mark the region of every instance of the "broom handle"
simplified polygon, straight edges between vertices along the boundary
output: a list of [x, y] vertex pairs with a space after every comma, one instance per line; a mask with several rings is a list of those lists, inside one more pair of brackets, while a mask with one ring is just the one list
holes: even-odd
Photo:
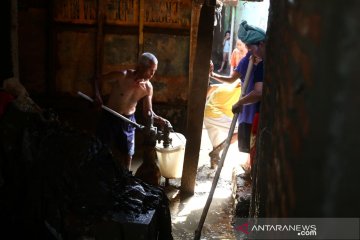
[[[230, 143], [233, 134], [237, 121], [239, 114], [240, 113], [235, 113], [232, 120], [226, 141], [226, 144], [221, 156], [216, 173], [215, 174], [209, 194], [208, 198], [203, 210], [198, 226], [195, 232], [194, 240], [200, 240], [202, 228], [204, 223], [215, 191], [219, 178], [224, 162]], [[253, 57], [250, 57], [249, 63], [247, 69], [246, 75], [244, 81], [241, 92], [241, 97], [245, 96], [249, 81], [254, 61], [253, 62]]]

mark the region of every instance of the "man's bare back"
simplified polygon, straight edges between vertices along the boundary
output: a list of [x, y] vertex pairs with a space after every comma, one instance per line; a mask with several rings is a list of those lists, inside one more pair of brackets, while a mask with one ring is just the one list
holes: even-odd
[[123, 115], [129, 115], [133, 114], [136, 110], [136, 106], [138, 101], [151, 93], [152, 85], [149, 80], [141, 79], [136, 79], [136, 74], [135, 70], [127, 70], [123, 71], [119, 71], [118, 74], [114, 76], [112, 83], [112, 88], [109, 99], [108, 103], [108, 107]]

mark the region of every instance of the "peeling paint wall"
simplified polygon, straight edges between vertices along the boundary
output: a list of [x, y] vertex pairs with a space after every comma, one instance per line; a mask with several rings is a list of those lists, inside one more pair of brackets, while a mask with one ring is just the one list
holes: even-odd
[[[29, 2], [20, 1], [21, 37], [20, 41], [21, 71], [25, 84], [29, 91], [41, 94], [55, 94], [75, 96], [77, 91], [81, 91], [91, 96], [93, 95], [93, 81], [98, 70], [104, 73], [115, 70], [134, 68], [140, 53], [150, 51], [158, 57], [159, 63], [157, 72], [152, 80], [154, 87], [153, 108], [174, 109], [164, 115], [172, 122], [186, 122], [186, 108], [189, 79], [190, 25], [191, 21], [192, 1], [164, 0], [149, 1], [135, 0], [121, 0], [117, 1], [109, 0], [55, 0], [49, 3], [33, 0]], [[110, 86], [102, 83], [102, 93], [106, 96], [110, 91]], [[180, 131], [184, 132], [185, 128], [183, 123]], [[102, 14], [102, 18], [98, 18], [98, 14]], [[32, 33], [42, 33], [36, 36]], [[171, 114], [175, 111], [181, 114]], [[31, 69], [35, 69], [31, 75]], [[177, 116], [181, 115], [181, 119]]]
[[92, 91], [92, 85], [93, 71], [95, 58], [95, 54], [93, 46], [95, 37], [94, 33], [83, 31], [74, 32], [74, 31], [65, 30], [56, 32], [56, 51], [55, 55], [57, 60], [55, 67], [55, 75], [56, 89], [61, 92], [73, 93], [77, 91], [90, 92]]
[[154, 77], [153, 83], [154, 87], [157, 91], [154, 97], [154, 101], [165, 103], [169, 101], [172, 102], [185, 103], [187, 99], [188, 79], [189, 45], [189, 36], [180, 36], [164, 34], [149, 34], [144, 35], [144, 51], [153, 52], [157, 57], [159, 61], [157, 73]]

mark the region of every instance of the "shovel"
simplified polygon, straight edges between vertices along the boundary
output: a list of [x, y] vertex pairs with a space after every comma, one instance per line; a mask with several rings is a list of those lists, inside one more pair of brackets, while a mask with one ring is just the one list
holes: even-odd
[[[204, 223], [214, 194], [219, 178], [224, 162], [230, 143], [233, 134], [237, 121], [239, 114], [240, 113], [235, 113], [232, 120], [226, 141], [226, 144], [221, 156], [216, 173], [215, 174], [212, 184], [211, 190], [210, 190], [208, 198], [203, 210], [198, 226], [195, 232], [194, 240], [200, 240], [202, 228]], [[253, 66], [254, 60], [253, 62], [253, 57], [250, 57], [249, 63], [247, 69], [246, 75], [244, 81], [244, 83], [241, 90], [241, 97], [245, 96]]]

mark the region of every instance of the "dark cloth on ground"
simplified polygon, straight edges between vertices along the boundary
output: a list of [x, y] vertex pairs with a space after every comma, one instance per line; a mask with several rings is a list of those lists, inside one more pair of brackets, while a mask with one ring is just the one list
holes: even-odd
[[[106, 239], [97, 235], [103, 233], [102, 229], [117, 229], [113, 231], [106, 231], [113, 235], [113, 239], [123, 239], [131, 221], [124, 222], [127, 218], [132, 219], [142, 216], [148, 212], [155, 210], [155, 234], [159, 237], [148, 239], [173, 240], [171, 232], [171, 220], [168, 198], [162, 188], [149, 185], [131, 175], [127, 170], [120, 171], [115, 165], [113, 157], [107, 146], [93, 136], [75, 129], [56, 120], [48, 119], [41, 114], [20, 111], [14, 104], [9, 104], [8, 109], [0, 120], [0, 172], [4, 176], [0, 190], [0, 236], [11, 236], [15, 239], [55, 239], [56, 232], [56, 239]], [[140, 231], [133, 234], [140, 235], [131, 239], [143, 239]], [[50, 236], [44, 238], [43, 233]]]

